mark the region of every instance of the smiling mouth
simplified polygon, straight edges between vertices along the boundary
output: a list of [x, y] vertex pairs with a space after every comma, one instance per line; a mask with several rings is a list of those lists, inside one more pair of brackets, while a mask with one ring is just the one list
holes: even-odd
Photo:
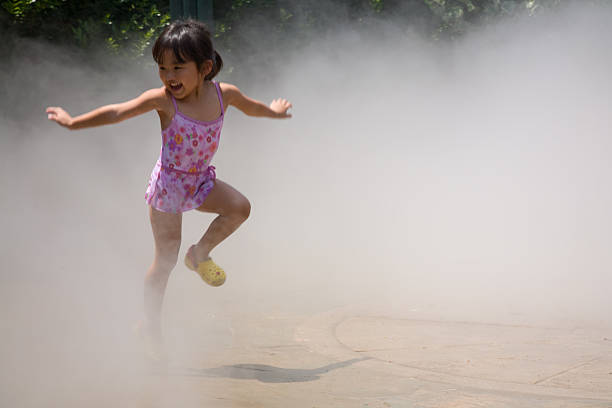
[[168, 85], [171, 90], [177, 92], [175, 91], [179, 91], [182, 87], [182, 84], [180, 83], [169, 83]]

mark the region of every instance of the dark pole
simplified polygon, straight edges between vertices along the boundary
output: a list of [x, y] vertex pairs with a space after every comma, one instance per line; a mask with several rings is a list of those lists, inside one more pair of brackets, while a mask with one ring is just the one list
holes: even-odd
[[193, 18], [203, 22], [208, 26], [211, 31], [214, 31], [213, 6], [212, 0], [170, 0], [170, 11], [172, 19]]

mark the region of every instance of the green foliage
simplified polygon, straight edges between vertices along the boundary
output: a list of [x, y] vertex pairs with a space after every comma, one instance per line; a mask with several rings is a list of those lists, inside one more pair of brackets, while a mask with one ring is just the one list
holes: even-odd
[[[571, 0], [337, 0], [330, 2], [319, 0], [213, 0], [216, 42], [224, 51], [224, 55], [232, 55], [238, 44], [257, 46], [255, 38], [250, 38], [249, 33], [258, 33], [257, 37], [266, 39], [268, 47], [295, 46], [309, 41], [312, 33], [319, 33], [342, 24], [350, 24], [353, 28], [368, 25], [373, 21], [390, 20], [400, 24], [414, 25], [435, 39], [452, 39], [460, 36], [476, 26], [504, 18], [520, 15], [537, 16], [541, 11], [565, 4]], [[0, 0], [0, 35], [13, 34], [23, 37], [43, 38], [51, 42], [74, 46], [85, 50], [105, 48], [108, 52], [122, 57], [139, 58], [148, 53], [148, 49], [156, 37], [170, 21], [168, 0]], [[582, 4], [603, 3], [610, 0], [583, 0]]]
[[110, 53], [135, 58], [142, 56], [144, 52], [156, 36], [170, 20], [167, 1], [135, 0], [131, 1], [119, 0], [94, 0], [90, 1], [52, 0], [10, 0], [1, 2], [3, 11], [9, 15], [9, 30], [22, 37], [43, 38], [52, 42], [75, 46], [84, 49], [100, 48], [100, 44], [104, 44]]
[[375, 12], [379, 13], [383, 10], [384, 6], [384, 0], [370, 0], [370, 4], [372, 8]]
[[438, 18], [440, 22], [436, 30], [438, 35], [444, 35], [452, 38], [464, 33], [476, 24], [482, 24], [503, 17], [510, 17], [525, 14], [534, 15], [537, 9], [543, 6], [549, 7], [559, 5], [562, 0], [424, 0], [434, 15]]

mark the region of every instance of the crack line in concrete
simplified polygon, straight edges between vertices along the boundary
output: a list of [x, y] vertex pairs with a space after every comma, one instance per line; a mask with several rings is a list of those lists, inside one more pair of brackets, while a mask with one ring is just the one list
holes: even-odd
[[569, 330], [563, 327], [543, 326], [538, 326], [526, 324], [514, 323], [516, 324], [508, 323], [498, 323], [482, 321], [447, 320], [439, 319], [415, 318], [404, 318], [379, 315], [359, 315], [355, 316], [348, 316], [343, 320], [356, 319], [371, 319], [390, 320], [408, 322], [427, 323], [451, 325], [466, 325], [473, 326], [475, 325], [487, 327], [499, 327], [518, 328], [539, 329], [549, 331], [560, 331], [565, 332]]
[[[530, 383], [508, 380], [497, 380], [472, 376], [459, 374], [453, 374], [446, 371], [426, 368], [384, 359], [369, 355], [367, 356], [373, 360], [388, 364], [392, 364], [425, 372], [442, 375], [461, 378], [489, 381], [502, 384], [507, 383], [521, 385], [527, 385]], [[337, 320], [335, 324], [331, 328], [332, 335], [337, 343], [347, 350], [354, 352], [361, 353], [340, 340], [337, 331], [338, 327], [347, 320], [354, 318], [362, 318], [362, 316], [351, 317], [343, 316]], [[597, 357], [588, 361], [569, 368], [563, 371], [545, 378], [536, 381], [530, 384], [536, 385], [573, 370], [589, 364], [602, 358], [601, 357]]]
[[597, 357], [593, 359], [588, 361], [574, 366], [560, 372], [533, 382], [532, 384], [537, 385], [556, 377], [557, 377], [568, 372], [582, 367], [601, 359], [601, 357]]

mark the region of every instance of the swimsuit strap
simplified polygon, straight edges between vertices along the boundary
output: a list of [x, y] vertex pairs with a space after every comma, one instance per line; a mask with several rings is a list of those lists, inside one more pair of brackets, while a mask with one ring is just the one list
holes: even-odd
[[170, 93], [172, 100], [175, 110], [175, 115], [179, 112], [175, 98], [173, 94], [171, 93]]
[[224, 111], [223, 102], [222, 96], [219, 84], [219, 82], [214, 82], [215, 86], [217, 90], [218, 97], [221, 109], [221, 115], [224, 115]]

